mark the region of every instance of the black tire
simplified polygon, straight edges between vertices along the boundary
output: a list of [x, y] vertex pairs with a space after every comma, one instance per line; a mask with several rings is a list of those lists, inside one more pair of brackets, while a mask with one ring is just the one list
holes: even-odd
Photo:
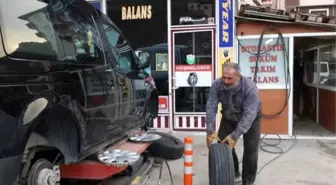
[[44, 159], [40, 159], [35, 162], [34, 163], [29, 171], [28, 175], [27, 184], [28, 185], [35, 185], [39, 184], [37, 182], [38, 174], [44, 169], [53, 169], [53, 164], [48, 161], [49, 160]]
[[165, 133], [157, 132], [151, 132], [149, 133], [153, 133], [163, 136], [159, 140], [153, 141], [151, 145], [148, 147], [148, 151], [151, 155], [164, 158], [165, 159], [170, 159], [172, 160], [179, 159], [183, 156], [184, 152], [184, 143], [179, 139], [171, 135]]
[[223, 143], [219, 143], [217, 144], [213, 144], [210, 146], [209, 153], [209, 185], [234, 185], [235, 183], [234, 166], [233, 161], [232, 152], [228, 145]]

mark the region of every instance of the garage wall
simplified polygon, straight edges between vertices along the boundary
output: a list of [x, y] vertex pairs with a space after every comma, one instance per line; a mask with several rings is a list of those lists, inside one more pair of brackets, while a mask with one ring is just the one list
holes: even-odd
[[[236, 36], [242, 36], [260, 35], [264, 28], [268, 27], [272, 25], [279, 29], [284, 34], [306, 33], [329, 32], [335, 32], [327, 28], [307, 26], [295, 24], [290, 23], [286, 24], [267, 22], [256, 21], [239, 19], [236, 25]], [[260, 96], [262, 103], [263, 113], [267, 115], [272, 114], [279, 112], [282, 108], [286, 99], [286, 91], [285, 86], [278, 87], [270, 85], [262, 86], [259, 91], [260, 91]], [[263, 118], [262, 123], [262, 134], [288, 134], [289, 126], [289, 111], [288, 106], [286, 106], [282, 113], [276, 117], [270, 118]], [[335, 115], [330, 116], [330, 112], [335, 112], [336, 110], [335, 104], [331, 105], [330, 103], [325, 105], [320, 105], [319, 113], [320, 117], [320, 121], [323, 126], [331, 130], [336, 131], [335, 121]], [[325, 98], [328, 97], [329, 102], [336, 102], [336, 93], [333, 94], [325, 91], [319, 94]], [[325, 115], [329, 113], [329, 116], [325, 116]], [[269, 34], [276, 34], [274, 33], [266, 33]], [[242, 68], [245, 66], [241, 66]], [[313, 117], [317, 115], [315, 114]]]
[[331, 91], [322, 89], [320, 89], [319, 92], [319, 124], [320, 124], [324, 127], [333, 132], [336, 133], [336, 114], [335, 116], [336, 108], [336, 92]]
[[[260, 84], [259, 91], [260, 98], [261, 98], [263, 114], [268, 115], [274, 115], [278, 113], [282, 109], [287, 98], [286, 92], [285, 85], [281, 84], [270, 84], [266, 85]], [[283, 111], [278, 115], [271, 118], [263, 117], [261, 130], [263, 134], [281, 134], [288, 135], [288, 106], [287, 104]], [[265, 27], [271, 25], [268, 23], [246, 22], [242, 23], [238, 23], [236, 28], [236, 32], [237, 36], [241, 36], [242, 32], [244, 36], [254, 35], [258, 35], [262, 32]], [[293, 32], [293, 30], [300, 32], [304, 32], [300, 29], [294, 28], [283, 28], [281, 29], [284, 33]], [[278, 59], [281, 56], [278, 52]], [[241, 68], [243, 69], [245, 65], [242, 65]], [[242, 60], [242, 57], [238, 60]], [[238, 61], [241, 63], [243, 61]]]
[[[262, 105], [263, 113], [267, 115], [273, 115], [279, 112], [283, 107], [284, 103], [286, 99], [286, 90], [260, 90], [259, 94], [261, 99]], [[265, 134], [288, 134], [288, 106], [286, 106], [286, 107], [280, 115], [273, 118], [263, 118], [262, 123], [262, 133]]]

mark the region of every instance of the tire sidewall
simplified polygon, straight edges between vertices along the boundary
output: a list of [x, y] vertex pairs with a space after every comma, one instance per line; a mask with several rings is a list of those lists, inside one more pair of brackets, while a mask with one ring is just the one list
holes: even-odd
[[[166, 133], [156, 132], [151, 132], [149, 133], [154, 133], [159, 135], [163, 137], [162, 138], [156, 141], [153, 141], [151, 145], [149, 146], [148, 151], [153, 155], [162, 157], [166, 159], [174, 159], [172, 160], [178, 159], [182, 157], [184, 153], [184, 143], [179, 139], [171, 135]], [[177, 143], [174, 145], [171, 144], [166, 142], [166, 140], [171, 140], [175, 142]]]

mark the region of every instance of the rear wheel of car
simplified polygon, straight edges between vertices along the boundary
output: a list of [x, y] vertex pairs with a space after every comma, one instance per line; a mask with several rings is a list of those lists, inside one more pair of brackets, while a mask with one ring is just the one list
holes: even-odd
[[234, 185], [235, 183], [234, 166], [233, 161], [232, 152], [228, 145], [226, 144], [220, 143], [216, 143], [218, 144], [213, 144], [210, 146], [209, 153], [209, 185]]
[[59, 170], [54, 170], [53, 168], [53, 164], [47, 160], [45, 159], [38, 159], [32, 166], [28, 174], [27, 185], [55, 185], [59, 183]]
[[149, 146], [148, 151], [151, 155], [164, 158], [167, 159], [172, 159], [172, 160], [181, 158], [183, 156], [184, 152], [184, 143], [179, 139], [169, 134], [158, 132], [149, 132], [152, 133], [158, 134], [162, 136], [160, 139], [155, 141]]

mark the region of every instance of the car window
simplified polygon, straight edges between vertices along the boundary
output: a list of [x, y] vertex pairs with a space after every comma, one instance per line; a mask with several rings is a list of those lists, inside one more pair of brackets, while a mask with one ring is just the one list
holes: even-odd
[[105, 31], [107, 37], [112, 51], [116, 59], [117, 63], [115, 64], [117, 69], [118, 69], [123, 72], [127, 73], [133, 70], [136, 70], [137, 62], [135, 55], [132, 48], [128, 42], [120, 32], [112, 25], [107, 24], [103, 24], [103, 27]]
[[[69, 6], [69, 2], [58, 0], [48, 1], [27, 0], [23, 1], [17, 0], [1, 1], [0, 8], [3, 27], [3, 33], [5, 50], [10, 56], [19, 58], [39, 60], [49, 60], [59, 62], [79, 65], [104, 64], [104, 59], [102, 51], [102, 45], [95, 26], [88, 16], [86, 17], [79, 13], [75, 6]], [[49, 5], [47, 2], [54, 3]], [[15, 11], [12, 10], [15, 6]]]

